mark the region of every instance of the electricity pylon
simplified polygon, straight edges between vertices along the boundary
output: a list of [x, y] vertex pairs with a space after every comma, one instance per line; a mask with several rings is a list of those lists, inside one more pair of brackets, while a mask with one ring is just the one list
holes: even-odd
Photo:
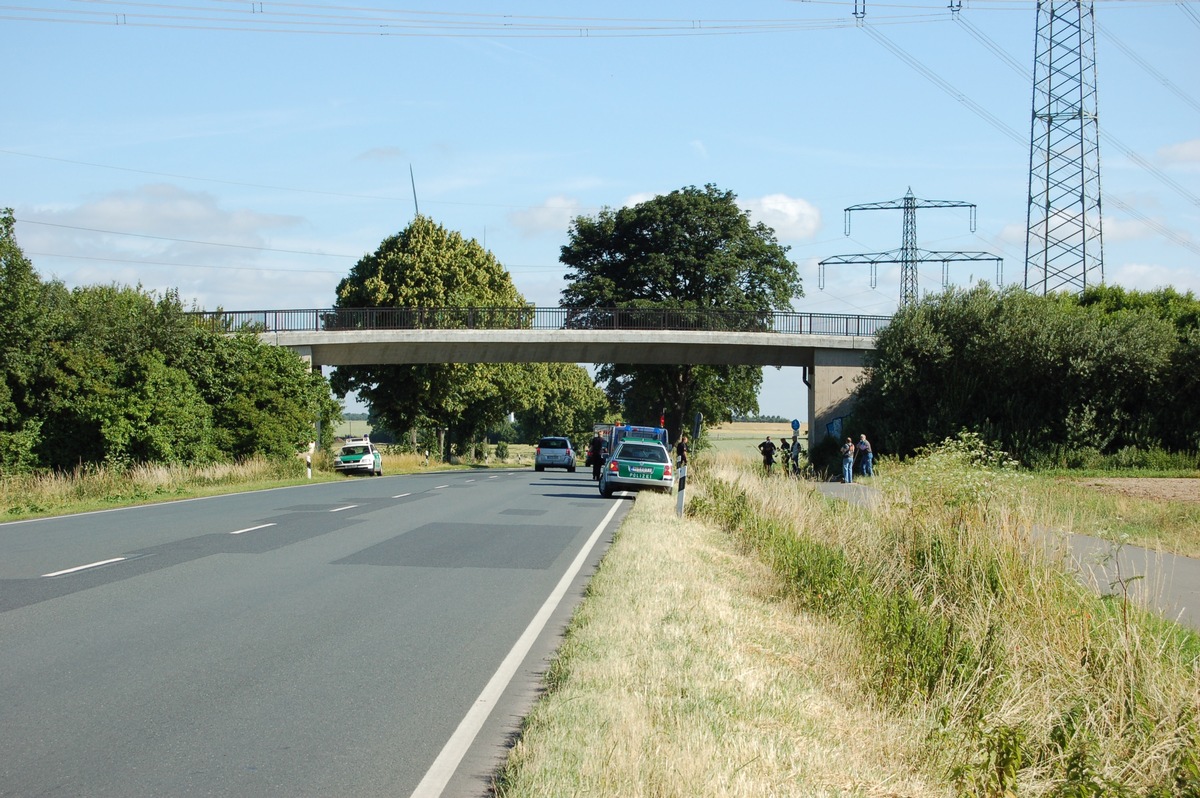
[[845, 234], [849, 236], [851, 212], [864, 210], [903, 209], [903, 226], [902, 245], [901, 249], [878, 253], [833, 256], [819, 262], [819, 288], [824, 289], [825, 266], [831, 264], [870, 264], [871, 287], [876, 288], [878, 264], [900, 263], [901, 267], [901, 284], [900, 307], [910, 304], [918, 299], [917, 263], [942, 261], [942, 287], [948, 286], [948, 263], [962, 261], [994, 261], [997, 265], [997, 286], [1001, 281], [1002, 258], [983, 252], [935, 252], [918, 249], [916, 242], [916, 208], [966, 207], [970, 209], [970, 231], [976, 231], [976, 208], [974, 204], [955, 201], [917, 199], [909, 188], [905, 196], [899, 200], [856, 205], [845, 208]]
[[1080, 0], [1038, 0], [1027, 217], [1025, 288], [1042, 295], [1061, 290], [1081, 293], [1087, 287], [1104, 282], [1094, 23], [1093, 3]]

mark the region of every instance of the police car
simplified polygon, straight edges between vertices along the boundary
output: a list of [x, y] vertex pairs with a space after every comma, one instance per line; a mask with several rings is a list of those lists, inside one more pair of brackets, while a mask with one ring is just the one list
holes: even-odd
[[634, 491], [646, 489], [656, 489], [670, 493], [674, 479], [671, 457], [657, 429], [649, 437], [634, 433], [627, 428], [623, 435], [619, 435], [612, 454], [602, 468], [598, 485], [600, 495], [610, 498], [615, 491]]
[[337, 473], [365, 473], [371, 475], [379, 476], [383, 474], [381, 454], [366, 437], [361, 439], [349, 439], [345, 441], [338, 453], [334, 458], [334, 468]]

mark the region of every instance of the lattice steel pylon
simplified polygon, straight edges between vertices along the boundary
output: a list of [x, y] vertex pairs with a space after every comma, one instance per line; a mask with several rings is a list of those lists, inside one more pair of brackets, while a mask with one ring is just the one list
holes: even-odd
[[971, 203], [955, 201], [917, 199], [909, 188], [905, 196], [898, 200], [849, 206], [845, 210], [845, 234], [849, 236], [851, 212], [864, 210], [903, 209], [902, 247], [898, 250], [876, 253], [833, 256], [819, 261], [819, 288], [824, 289], [825, 266], [831, 264], [869, 264], [871, 268], [871, 287], [875, 289], [877, 282], [877, 266], [881, 263], [899, 263], [901, 267], [901, 293], [899, 303], [902, 307], [918, 300], [917, 263], [942, 261], [942, 287], [948, 286], [948, 263], [960, 261], [995, 261], [997, 265], [997, 284], [1001, 283], [1002, 258], [988, 253], [959, 251], [937, 252], [918, 249], [916, 242], [916, 209], [921, 208], [965, 207], [970, 209], [970, 231], [976, 231], [976, 206]]
[[1063, 290], [1080, 294], [1087, 287], [1104, 282], [1095, 49], [1095, 22], [1092, 2], [1077, 0], [1038, 0], [1027, 219], [1025, 289], [1042, 294]]

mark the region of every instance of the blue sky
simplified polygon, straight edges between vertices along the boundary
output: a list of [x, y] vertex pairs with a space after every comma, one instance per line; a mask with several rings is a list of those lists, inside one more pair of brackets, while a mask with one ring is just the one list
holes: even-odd
[[[866, 266], [830, 267], [821, 290], [816, 262], [831, 255], [897, 249], [902, 241], [899, 210], [856, 214], [849, 238], [842, 233], [845, 206], [915, 196], [977, 204], [976, 233], [963, 209], [924, 209], [917, 214], [918, 244], [925, 250], [986, 250], [1004, 257], [1003, 283], [1023, 282], [1031, 83], [1036, 4], [1018, 0], [966, 1], [955, 15], [944, 0], [860, 1], [861, 25], [853, 1], [641, 2], [427, 2], [285, 3], [208, 0], [157, 2], [48, 0], [0, 8], [0, 59], [6, 78], [0, 132], [0, 206], [14, 207], [19, 241], [42, 275], [73, 285], [119, 283], [178, 292], [205, 309], [309, 308], [332, 305], [335, 286], [357, 259], [406, 226], [414, 212], [411, 167], [421, 212], [485, 244], [509, 270], [526, 299], [541, 306], [557, 304], [565, 270], [557, 260], [571, 218], [687, 186], [711, 183], [734, 192], [753, 219], [771, 225], [801, 270], [806, 294], [794, 307], [805, 312], [888, 314], [899, 297], [899, 270], [881, 266], [874, 290]], [[1200, 288], [1200, 1], [1096, 0], [1106, 282], [1134, 288]], [[795, 418], [804, 412], [803, 386], [795, 370], [766, 369], [761, 411]], [[953, 285], [996, 280], [992, 265], [962, 264], [949, 269]], [[920, 291], [941, 289], [941, 265], [919, 273]]]

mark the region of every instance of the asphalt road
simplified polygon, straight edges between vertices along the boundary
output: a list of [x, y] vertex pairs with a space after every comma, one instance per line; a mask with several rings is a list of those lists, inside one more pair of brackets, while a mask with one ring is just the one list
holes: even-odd
[[587, 473], [464, 472], [368, 478], [0, 526], [0, 796], [399, 796], [480, 795], [524, 713], [559, 634], [630, 501], [601, 499]]

